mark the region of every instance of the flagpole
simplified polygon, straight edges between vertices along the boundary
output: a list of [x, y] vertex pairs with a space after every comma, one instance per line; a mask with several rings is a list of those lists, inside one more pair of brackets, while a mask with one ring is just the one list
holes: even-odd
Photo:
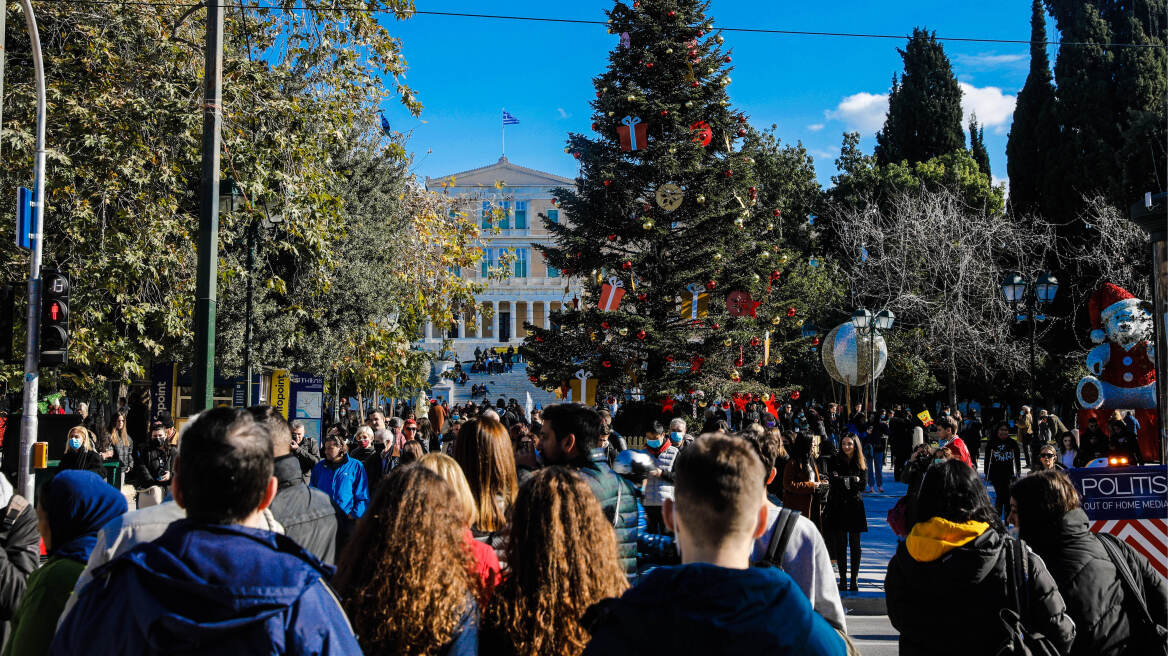
[[500, 116], [501, 120], [501, 156], [505, 158], [505, 127], [506, 123], [503, 117], [503, 112], [505, 112], [505, 108], [502, 108]]

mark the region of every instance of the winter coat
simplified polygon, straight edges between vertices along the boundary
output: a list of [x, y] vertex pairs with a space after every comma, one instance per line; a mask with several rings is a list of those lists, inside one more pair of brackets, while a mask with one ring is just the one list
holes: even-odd
[[314, 438], [306, 436], [293, 452], [299, 462], [302, 473], [307, 477], [310, 473], [312, 469], [321, 458], [318, 446]]
[[[992, 655], [1009, 636], [998, 614], [1000, 609], [1013, 606], [1012, 595], [1007, 583], [1006, 557], [1010, 541], [983, 523], [973, 522], [958, 524], [936, 517], [914, 525], [907, 540], [900, 543], [888, 567], [885, 583], [888, 617], [899, 633], [900, 656], [944, 654], [978, 656]], [[1066, 653], [1075, 637], [1075, 625], [1067, 614], [1063, 599], [1040, 557], [1026, 549], [1029, 586], [1023, 594], [1030, 602], [1021, 617], [1029, 630], [1041, 633], [1053, 642], [1060, 653]], [[947, 611], [943, 617], [938, 613], [960, 607], [962, 629], [956, 633]]]
[[1020, 475], [1021, 470], [1020, 449], [1018, 443], [1012, 439], [1000, 440], [995, 437], [988, 443], [986, 453], [984, 468], [986, 478], [992, 481], [1008, 481]]
[[[1027, 542], [1043, 560], [1058, 586], [1077, 629], [1075, 641], [1069, 656], [1117, 656], [1137, 651], [1139, 644], [1130, 642], [1133, 631], [1133, 604], [1128, 604], [1120, 577], [1097, 535], [1090, 532], [1090, 522], [1082, 509], [1076, 509], [1065, 514], [1052, 523], [1039, 525], [1023, 524], [1022, 533]], [[1153, 617], [1163, 619], [1168, 616], [1165, 582], [1143, 557], [1125, 543], [1122, 549], [1137, 585], [1142, 587], [1147, 604]]]
[[818, 469], [813, 461], [809, 461], [809, 465], [802, 466], [792, 458], [783, 470], [784, 506], [797, 511], [819, 525], [819, 500], [816, 492], [820, 478]]
[[153, 439], [147, 439], [136, 447], [133, 459], [135, 464], [132, 477], [133, 484], [140, 489], [155, 486], [169, 486], [170, 480], [164, 481], [158, 480], [166, 473], [171, 471], [174, 452], [174, 448], [166, 443], [155, 443]]
[[[48, 652], [60, 616], [78, 578], [85, 567], [83, 563], [70, 558], [55, 556], [49, 559], [44, 566], [29, 575], [27, 587], [13, 618], [11, 634], [3, 652], [3, 656], [42, 656]], [[91, 653], [82, 648], [73, 653]]]
[[59, 463], [59, 470], [85, 470], [90, 471], [104, 478], [103, 460], [97, 452], [83, 448], [66, 452], [61, 457]]
[[63, 620], [49, 653], [60, 656], [84, 653], [88, 656], [196, 653], [205, 656], [236, 654], [358, 654], [362, 653], [339, 601], [326, 582], [334, 571], [285, 536], [263, 530], [231, 525], [206, 525], [185, 519], [174, 522], [159, 539], [139, 546], [95, 571], [93, 581], [80, 591], [76, 605]]
[[344, 516], [358, 518], [364, 514], [370, 497], [366, 473], [362, 463], [345, 455], [343, 461], [334, 464], [323, 458], [314, 468], [311, 475], [311, 486], [327, 493]]
[[703, 656], [754, 654], [785, 655], [845, 655], [844, 641], [825, 620], [813, 611], [811, 604], [789, 576], [778, 568], [762, 567], [731, 569], [704, 563], [692, 563], [686, 565], [659, 567], [646, 574], [636, 586], [628, 590], [620, 598], [603, 601], [586, 616], [585, 625], [591, 624], [592, 639], [583, 652], [585, 656], [636, 654], [699, 654]]
[[[643, 505], [660, 507], [666, 499], [673, 499], [674, 483], [655, 477], [646, 477], [643, 496]], [[672, 467], [679, 450], [671, 445], [664, 446], [659, 453], [653, 454], [650, 449], [649, 454], [653, 461], [655, 466], [665, 472], [672, 472]]]
[[866, 471], [859, 468], [858, 464], [849, 461], [842, 457], [837, 457], [829, 477], [831, 485], [823, 521], [826, 530], [838, 532], [864, 532], [868, 530], [864, 503], [862, 495], [866, 482]]
[[284, 528], [286, 535], [326, 564], [334, 564], [336, 557], [337, 510], [328, 494], [305, 484], [301, 473], [299, 460], [295, 454], [287, 454], [275, 460], [273, 475], [278, 479], [278, 490], [270, 506], [271, 513]]
[[11, 503], [14, 498], [12, 486], [0, 475], [0, 487], [6, 488], [7, 496], [10, 500], [0, 518], [0, 622], [6, 622], [11, 619], [25, 591], [29, 577], [39, 564], [39, 548], [40, 538], [37, 527], [37, 518], [34, 506], [25, 500], [23, 509], [19, 509]]
[[577, 473], [583, 476], [600, 504], [607, 521], [614, 526], [620, 557], [630, 582], [636, 580], [637, 570], [636, 560], [638, 529], [638, 517], [641, 505], [631, 484], [614, 472], [607, 462], [604, 447], [591, 449], [589, 465], [573, 468]]

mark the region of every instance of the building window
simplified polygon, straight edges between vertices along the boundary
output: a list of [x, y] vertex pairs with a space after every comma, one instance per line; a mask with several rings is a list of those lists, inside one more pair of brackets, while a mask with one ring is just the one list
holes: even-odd
[[559, 223], [559, 209], [552, 209], [547, 211], [547, 215], [548, 219], [551, 223]]
[[456, 277], [461, 278], [462, 276], [462, 271], [460, 266], [450, 266], [451, 273]]
[[527, 201], [515, 201], [515, 228], [519, 230], [524, 230], [528, 229], [527, 216]]
[[561, 274], [559, 269], [546, 262], [545, 258], [546, 270], [546, 278], [559, 278]]
[[499, 249], [497, 248], [483, 248], [483, 258], [481, 261], [481, 278], [487, 278], [490, 274], [490, 270], [498, 265]]
[[510, 202], [506, 201], [495, 203], [488, 201], [482, 201], [482, 211], [481, 227], [484, 229], [491, 229], [497, 226], [499, 229], [509, 229], [510, 223]]
[[492, 221], [491, 210], [492, 212], [491, 203], [488, 201], [482, 201], [481, 226], [484, 229], [490, 229]]
[[497, 216], [499, 217], [498, 226], [501, 230], [506, 230], [510, 228], [510, 215], [511, 217], [510, 201], [504, 201], [496, 205]]
[[526, 278], [528, 275], [528, 248], [516, 248], [515, 251], [514, 276], [518, 278]]

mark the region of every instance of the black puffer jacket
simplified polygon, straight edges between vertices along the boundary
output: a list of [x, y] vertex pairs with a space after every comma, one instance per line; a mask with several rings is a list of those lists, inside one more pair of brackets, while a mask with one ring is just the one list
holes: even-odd
[[[885, 584], [888, 615], [892, 624], [900, 633], [900, 656], [928, 655], [983, 656], [995, 653], [1009, 635], [999, 617], [999, 610], [1013, 605], [1012, 595], [1007, 586], [1006, 569], [1007, 540], [991, 528], [971, 541], [930, 562], [914, 560], [903, 541], [889, 564]], [[1067, 614], [1064, 602], [1041, 558], [1028, 549], [1029, 605], [1022, 617], [1029, 629], [1047, 636], [1061, 653], [1067, 652], [1075, 637], [1075, 625]]]
[[637, 574], [637, 561], [636, 556], [639, 527], [640, 503], [637, 498], [636, 492], [628, 481], [616, 474], [608, 464], [604, 448], [593, 448], [590, 453], [592, 466], [582, 466], [574, 468], [576, 472], [582, 475], [599, 502], [606, 518], [614, 527], [620, 556], [630, 582], [635, 582]]
[[[1076, 623], [1076, 639], [1070, 651], [1071, 656], [1107, 656], [1134, 653], [1138, 646], [1131, 643], [1133, 606], [1127, 605], [1118, 573], [1097, 536], [1089, 531], [1089, 521], [1083, 510], [1077, 509], [1064, 515], [1052, 525], [1023, 525], [1022, 533], [1027, 542], [1044, 561], [1066, 602], [1069, 614]], [[1125, 544], [1121, 549], [1137, 584], [1143, 588], [1144, 596], [1152, 616], [1163, 619], [1168, 616], [1165, 582], [1144, 558]]]

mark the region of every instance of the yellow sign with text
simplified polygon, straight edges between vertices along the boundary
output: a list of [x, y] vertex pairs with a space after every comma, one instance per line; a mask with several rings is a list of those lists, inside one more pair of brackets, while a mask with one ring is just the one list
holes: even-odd
[[290, 419], [291, 393], [291, 379], [289, 370], [278, 369], [273, 371], [271, 378], [271, 393], [270, 395], [272, 407], [286, 419]]

